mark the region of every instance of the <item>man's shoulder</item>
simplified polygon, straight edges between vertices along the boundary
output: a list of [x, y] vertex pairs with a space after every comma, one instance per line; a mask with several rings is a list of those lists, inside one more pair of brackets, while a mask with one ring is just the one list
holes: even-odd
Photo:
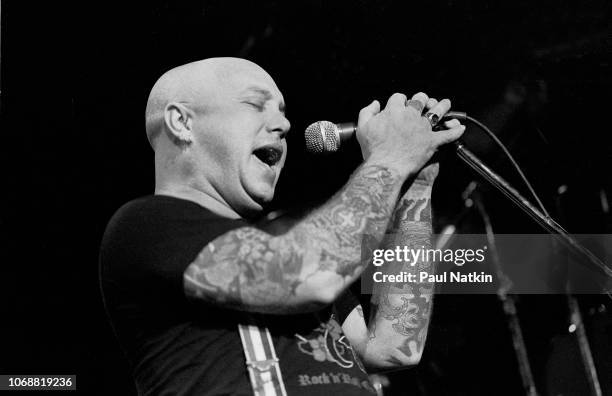
[[164, 195], [149, 195], [131, 200], [120, 207], [113, 216], [112, 219], [142, 218], [143, 216], [152, 215], [160, 216], [170, 214], [175, 214], [186, 211], [197, 212], [204, 214], [213, 214], [209, 210], [193, 202], [187, 200]]
[[155, 196], [150, 195], [131, 200], [119, 207], [112, 216], [109, 221], [109, 225], [119, 222], [138, 219], [144, 213], [153, 211], [157, 205], [157, 200]]
[[103, 247], [108, 244], [133, 245], [163, 244], [167, 246], [175, 242], [183, 247], [191, 242], [196, 243], [200, 249], [203, 242], [213, 239], [220, 234], [247, 224], [243, 221], [226, 218], [218, 215], [206, 208], [192, 201], [165, 195], [151, 195], [132, 200], [120, 207], [110, 219], [105, 231], [102, 243]]
[[103, 238], [103, 246], [109, 243], [118, 241], [127, 242], [134, 240], [146, 240], [146, 236], [164, 232], [165, 228], [177, 223], [182, 218], [192, 218], [200, 216], [206, 216], [207, 210], [191, 202], [166, 196], [150, 195], [132, 200], [122, 205], [110, 218], [105, 230]]
[[196, 203], [183, 199], [159, 195], [152, 195], [130, 201], [120, 207], [110, 219], [102, 237], [100, 248], [100, 263], [103, 268], [119, 268], [123, 270], [129, 267], [133, 273], [138, 273], [137, 268], [172, 273], [174, 278], [180, 279], [185, 268], [209, 242], [221, 234], [241, 225], [234, 220], [223, 218]]
[[159, 227], [170, 222], [180, 222], [186, 220], [217, 220], [221, 218], [209, 210], [191, 201], [164, 195], [149, 195], [132, 200], [121, 206], [114, 214], [109, 221], [107, 231], [130, 227], [145, 228], [140, 230], [142, 231], [149, 227]]

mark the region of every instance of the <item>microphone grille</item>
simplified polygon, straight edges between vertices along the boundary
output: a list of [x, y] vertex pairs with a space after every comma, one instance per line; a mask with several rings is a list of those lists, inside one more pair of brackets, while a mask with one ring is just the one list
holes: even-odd
[[334, 123], [327, 121], [318, 121], [308, 126], [305, 131], [305, 138], [307, 151], [317, 154], [322, 153], [331, 153], [337, 151], [339, 147], [339, 138], [336, 125]]

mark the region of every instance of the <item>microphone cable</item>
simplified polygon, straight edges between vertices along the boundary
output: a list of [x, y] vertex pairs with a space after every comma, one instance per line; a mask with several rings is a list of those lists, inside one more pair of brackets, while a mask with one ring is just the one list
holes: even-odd
[[518, 164], [512, 155], [500, 139], [485, 125], [481, 122], [463, 112], [452, 112], [447, 113], [444, 118], [456, 118], [462, 120], [467, 120], [480, 128], [491, 139], [498, 145], [509, 160], [521, 178], [543, 213], [548, 218], [552, 218], [549, 214], [535, 190]]

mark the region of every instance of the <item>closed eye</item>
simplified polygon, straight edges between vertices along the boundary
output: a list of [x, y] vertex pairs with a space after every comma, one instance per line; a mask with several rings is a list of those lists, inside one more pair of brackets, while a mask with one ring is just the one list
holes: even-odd
[[265, 107], [266, 106], [262, 103], [258, 102], [247, 101], [243, 103], [245, 103], [255, 108], [259, 111], [263, 111]]

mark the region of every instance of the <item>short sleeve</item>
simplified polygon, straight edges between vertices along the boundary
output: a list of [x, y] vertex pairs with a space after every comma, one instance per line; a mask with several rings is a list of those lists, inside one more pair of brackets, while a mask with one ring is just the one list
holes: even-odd
[[102, 283], [111, 282], [117, 287], [149, 301], [184, 300], [183, 275], [185, 270], [207, 244], [219, 236], [236, 228], [247, 225], [244, 221], [223, 218], [192, 202], [167, 196], [154, 196], [131, 202], [118, 211], [110, 222], [102, 243], [100, 260]]

